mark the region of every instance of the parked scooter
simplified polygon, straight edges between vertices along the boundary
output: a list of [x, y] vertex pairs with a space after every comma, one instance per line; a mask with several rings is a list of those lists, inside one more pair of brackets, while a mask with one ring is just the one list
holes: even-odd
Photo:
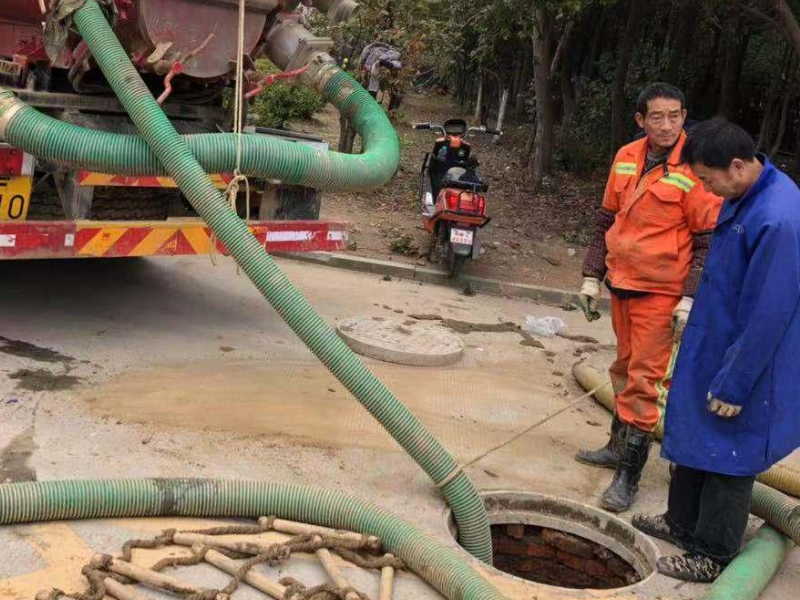
[[479, 127], [468, 127], [466, 121], [459, 119], [449, 119], [444, 124], [416, 123], [413, 129], [437, 131], [442, 135], [435, 142], [432, 152], [426, 154], [422, 163], [419, 194], [424, 227], [431, 235], [429, 261], [442, 263], [452, 279], [459, 275], [468, 259], [478, 257], [481, 252], [477, 231], [491, 221], [486, 214], [486, 193], [489, 187], [480, 177], [477, 171], [479, 163], [471, 154], [471, 146], [463, 139], [471, 133], [501, 135], [500, 131]]

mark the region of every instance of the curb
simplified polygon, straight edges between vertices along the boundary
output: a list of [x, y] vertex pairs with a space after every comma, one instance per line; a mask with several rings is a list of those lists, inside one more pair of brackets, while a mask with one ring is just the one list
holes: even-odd
[[[453, 280], [449, 279], [445, 272], [431, 268], [335, 253], [315, 252], [303, 253], [274, 253], [273, 256], [314, 264], [379, 275], [394, 277], [450, 287], [455, 287]], [[577, 304], [578, 294], [559, 289], [464, 275], [458, 280], [459, 284], [469, 283], [473, 290], [487, 294], [516, 298], [524, 298], [538, 303], [562, 307], [568, 304]], [[601, 298], [599, 302], [600, 308], [607, 313], [610, 309], [610, 302], [608, 298]]]

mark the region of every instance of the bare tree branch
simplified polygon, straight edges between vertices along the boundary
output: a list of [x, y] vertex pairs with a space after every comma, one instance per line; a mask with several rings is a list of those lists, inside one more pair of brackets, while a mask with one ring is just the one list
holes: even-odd
[[763, 12], [744, 2], [739, 2], [739, 5], [744, 12], [776, 29], [782, 29], [781, 24], [775, 19]]
[[772, 0], [773, 6], [777, 13], [779, 20], [788, 39], [794, 47], [796, 53], [800, 55], [800, 23], [790, 7], [785, 0]]
[[553, 74], [557, 72], [561, 59], [566, 49], [574, 25], [574, 21], [570, 20], [566, 25], [560, 39], [554, 55], [550, 70], [551, 74]]

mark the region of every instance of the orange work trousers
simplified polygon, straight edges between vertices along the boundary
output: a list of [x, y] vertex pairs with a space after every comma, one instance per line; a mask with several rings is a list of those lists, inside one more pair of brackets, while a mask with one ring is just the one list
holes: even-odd
[[653, 432], [663, 416], [674, 364], [674, 346], [672, 328], [672, 313], [680, 299], [675, 296], [651, 293], [643, 296], [623, 299], [612, 295], [612, 324], [618, 341], [617, 359], [609, 369], [615, 393], [616, 412], [621, 421], [644, 431]]

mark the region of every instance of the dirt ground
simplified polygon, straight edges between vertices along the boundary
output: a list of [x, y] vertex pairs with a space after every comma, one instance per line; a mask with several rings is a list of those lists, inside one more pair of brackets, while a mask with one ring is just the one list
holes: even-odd
[[[492, 221], [480, 234], [485, 254], [467, 266], [467, 272], [473, 275], [552, 287], [570, 289], [578, 285], [586, 237], [593, 219], [593, 206], [598, 203], [602, 192], [602, 173], [583, 181], [559, 176], [546, 179], [539, 193], [533, 193], [525, 175], [523, 151], [531, 127], [525, 125], [516, 125], [511, 121], [499, 143], [493, 143], [491, 136], [475, 135], [469, 139], [481, 164], [479, 171], [489, 185], [487, 204]], [[473, 125], [471, 115], [464, 115], [451, 99], [431, 93], [427, 95], [408, 94], [395, 122], [401, 144], [401, 164], [397, 175], [390, 184], [375, 192], [359, 194], [342, 193], [323, 195], [322, 218], [341, 220], [351, 224], [351, 254], [425, 266], [429, 236], [422, 228], [418, 207], [419, 170], [425, 153], [431, 150], [435, 137], [430, 131], [415, 131], [410, 127], [413, 122], [442, 122], [448, 118], [463, 118]], [[321, 135], [334, 147], [338, 143], [339, 123], [337, 110], [329, 106], [311, 120], [292, 123], [290, 128]], [[408, 249], [405, 254], [392, 251], [393, 241]]]

